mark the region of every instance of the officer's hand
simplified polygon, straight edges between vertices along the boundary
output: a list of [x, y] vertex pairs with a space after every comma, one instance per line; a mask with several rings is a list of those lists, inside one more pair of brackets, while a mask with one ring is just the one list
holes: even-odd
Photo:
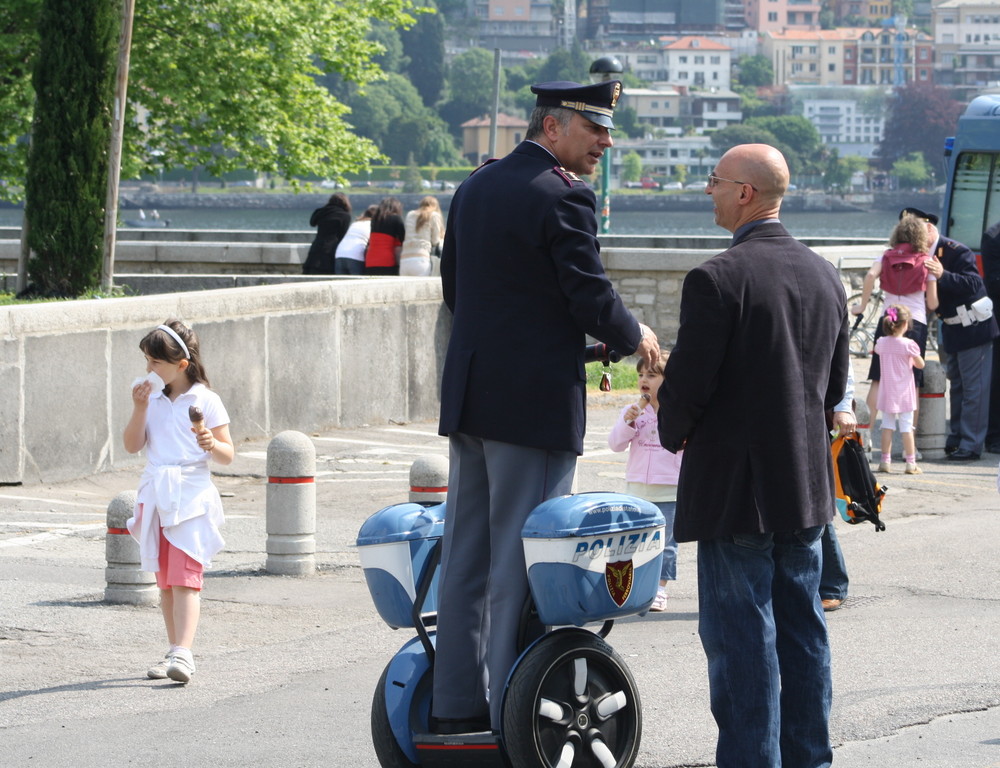
[[643, 358], [648, 368], [652, 368], [657, 364], [660, 354], [660, 348], [658, 340], [654, 332], [646, 325], [639, 323], [643, 335], [636, 352], [639, 356]]
[[944, 270], [943, 266], [936, 255], [933, 255], [925, 261], [928, 272], [936, 278], [940, 278]]

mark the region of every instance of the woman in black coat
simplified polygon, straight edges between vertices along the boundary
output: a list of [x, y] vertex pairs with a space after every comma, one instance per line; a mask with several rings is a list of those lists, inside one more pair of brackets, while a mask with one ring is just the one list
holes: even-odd
[[324, 206], [315, 210], [310, 219], [310, 226], [318, 227], [317, 235], [311, 246], [306, 260], [303, 265], [303, 274], [335, 274], [334, 265], [336, 248], [352, 222], [350, 202], [344, 193], [334, 193]]

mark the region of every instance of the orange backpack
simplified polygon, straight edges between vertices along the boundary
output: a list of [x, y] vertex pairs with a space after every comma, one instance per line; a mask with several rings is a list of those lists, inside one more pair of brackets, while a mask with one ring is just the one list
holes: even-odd
[[878, 484], [872, 472], [859, 435], [855, 432], [850, 434], [843, 434], [834, 439], [831, 446], [833, 461], [837, 507], [843, 519], [848, 523], [857, 524], [866, 521], [873, 523], [877, 531], [885, 530], [885, 525], [880, 519], [882, 499], [888, 490], [886, 486]]

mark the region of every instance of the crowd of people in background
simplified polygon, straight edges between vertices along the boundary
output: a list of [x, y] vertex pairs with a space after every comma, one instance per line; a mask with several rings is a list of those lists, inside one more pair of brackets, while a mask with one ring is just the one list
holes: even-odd
[[403, 217], [403, 206], [396, 197], [385, 197], [379, 203], [370, 205], [353, 222], [351, 203], [346, 195], [340, 192], [332, 194], [326, 204], [312, 212], [309, 225], [318, 229], [303, 266], [303, 275], [386, 275], [427, 276], [439, 274], [440, 250], [444, 235], [444, 222], [438, 200], [432, 196], [425, 196], [416, 208]]

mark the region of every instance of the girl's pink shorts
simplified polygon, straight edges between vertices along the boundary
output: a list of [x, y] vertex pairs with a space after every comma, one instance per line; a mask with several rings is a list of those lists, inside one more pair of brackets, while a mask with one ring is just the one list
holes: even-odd
[[188, 554], [171, 544], [166, 538], [161, 527], [159, 537], [159, 570], [156, 574], [156, 581], [159, 589], [167, 589], [174, 586], [185, 587], [200, 591], [203, 587], [203, 578], [204, 568], [202, 564], [192, 558]]

